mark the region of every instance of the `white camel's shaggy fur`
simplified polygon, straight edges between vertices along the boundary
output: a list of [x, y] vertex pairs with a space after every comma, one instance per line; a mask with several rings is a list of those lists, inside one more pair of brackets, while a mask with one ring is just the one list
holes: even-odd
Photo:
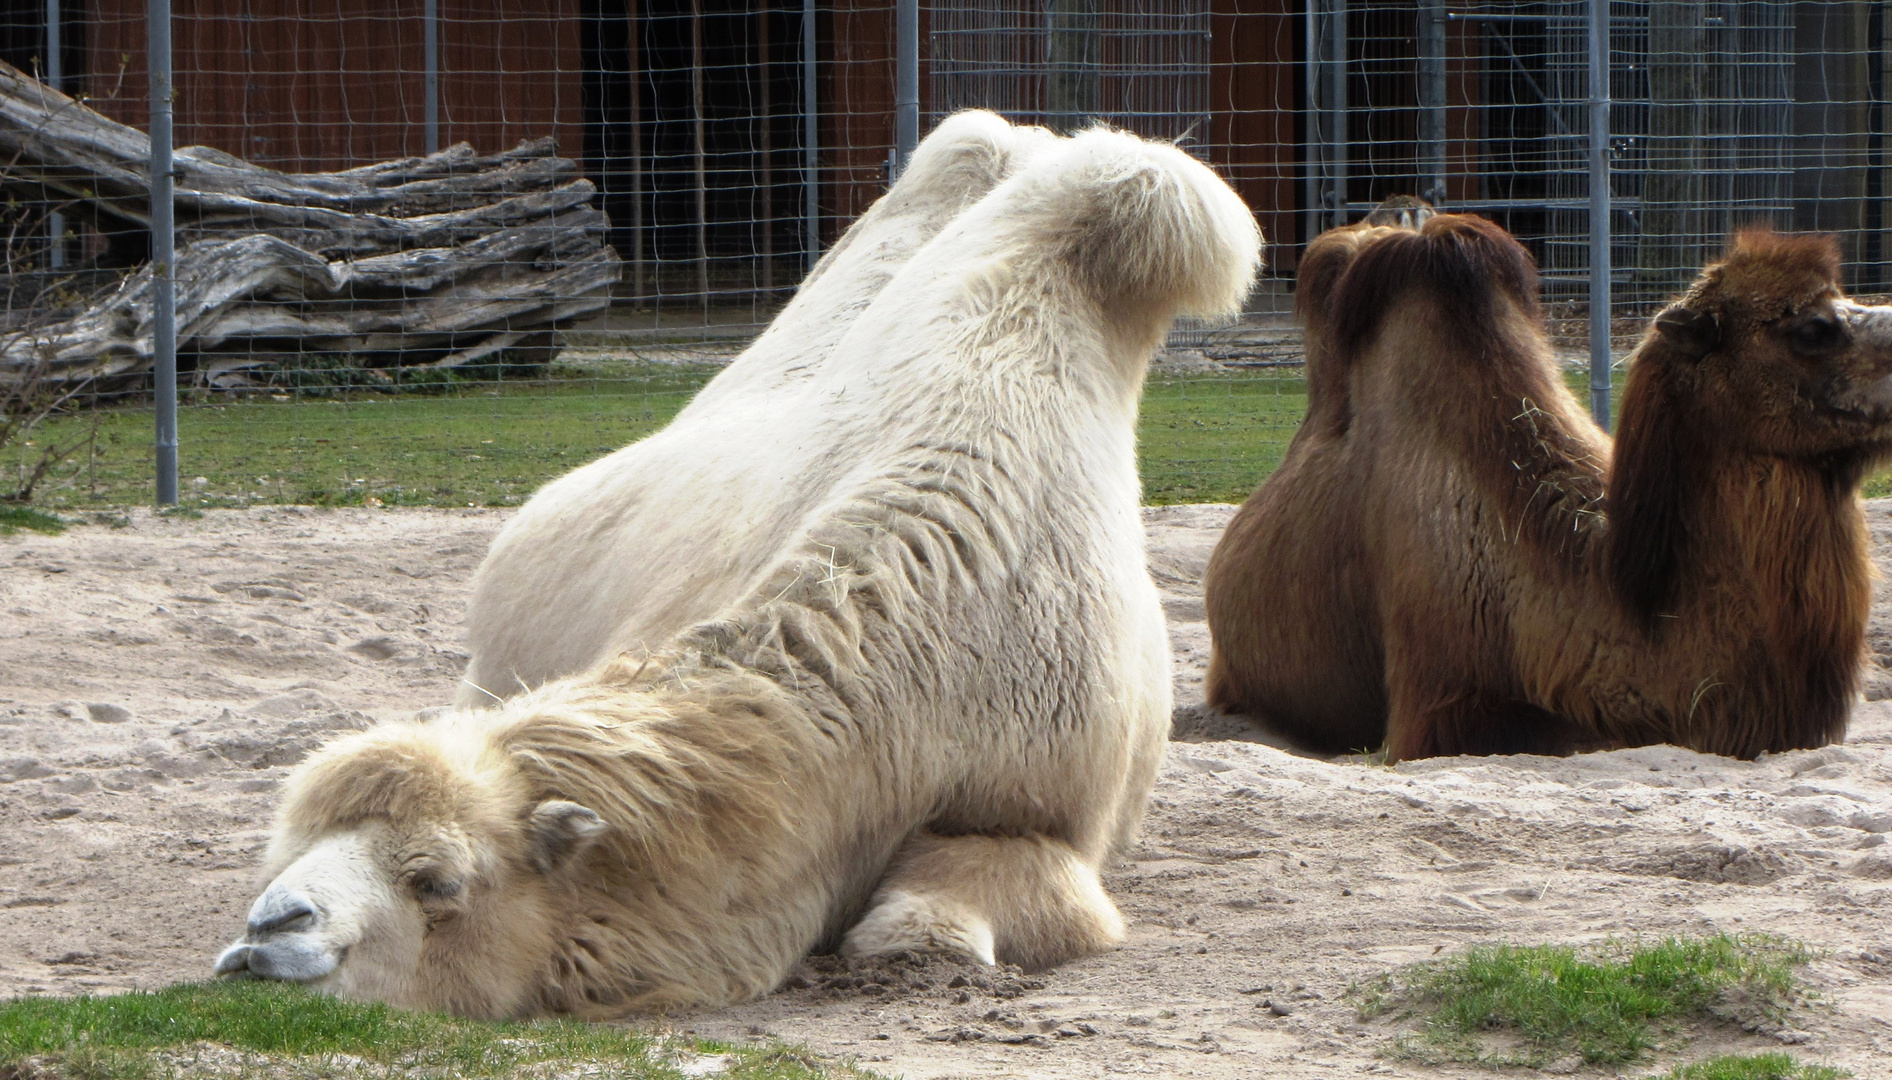
[[266, 864], [273, 878], [218, 970], [298, 980], [338, 993], [485, 1017], [565, 1011], [589, 1016], [739, 1000], [769, 991], [808, 950], [950, 949], [1039, 967], [1112, 944], [1122, 929], [1097, 872], [1130, 838], [1141, 815], [1169, 723], [1168, 650], [1158, 598], [1145, 570], [1134, 447], [1134, 419], [1147, 361], [1175, 314], [1234, 311], [1257, 267], [1260, 240], [1250, 213], [1222, 181], [1177, 149], [1098, 129], [1048, 148], [955, 219], [885, 285], [773, 430], [816, 497], [770, 565], [731, 603], [645, 657], [627, 656], [481, 711], [377, 727], [324, 748], [292, 777]]
[[545, 485], [505, 526], [476, 574], [467, 618], [472, 660], [458, 702], [478, 707], [560, 676], [578, 673], [622, 652], [653, 649], [690, 624], [712, 616], [754, 586], [805, 514], [828, 492], [806, 464], [828, 449], [819, 442], [788, 440], [783, 429], [816, 407], [806, 397], [843, 334], [914, 251], [1038, 150], [1058, 141], [1044, 128], [1015, 128], [989, 112], [964, 112], [947, 119], [920, 145], [903, 177], [827, 253], [768, 330], [662, 431]]

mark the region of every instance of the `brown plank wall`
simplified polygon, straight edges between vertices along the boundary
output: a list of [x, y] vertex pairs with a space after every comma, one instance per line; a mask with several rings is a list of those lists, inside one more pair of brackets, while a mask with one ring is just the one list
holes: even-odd
[[[422, 0], [177, 0], [173, 22], [177, 145], [203, 144], [286, 171], [332, 170], [422, 153], [425, 149]], [[579, 0], [439, 0], [440, 145], [466, 140], [481, 152], [499, 151], [524, 139], [555, 135], [566, 155], [576, 155], [583, 143]], [[148, 123], [144, 0], [94, 0], [86, 83], [95, 107], [124, 123], [143, 128]]]
[[1301, 237], [1301, 154], [1297, 129], [1296, 86], [1303, 73], [1297, 61], [1297, 8], [1305, 6], [1293, 0], [1214, 0], [1211, 12], [1211, 40], [1209, 161], [1227, 178], [1255, 212], [1267, 243], [1268, 270], [1281, 273], [1294, 267]]
[[[284, 170], [332, 170], [424, 152], [422, 0], [177, 0], [174, 28], [178, 145], [203, 144]], [[567, 155], [580, 155], [584, 133], [581, 0], [439, 0], [441, 34], [441, 146], [465, 139], [483, 153], [503, 149], [522, 139], [554, 134]], [[1270, 245], [1271, 270], [1290, 271], [1299, 240], [1298, 50], [1295, 0], [1213, 0], [1210, 158], [1257, 211]], [[830, 242], [885, 189], [887, 154], [893, 143], [894, 20], [891, 0], [823, 0], [819, 14], [821, 194], [824, 242]], [[86, 89], [97, 108], [140, 129], [147, 124], [143, 0], [94, 0], [87, 35]], [[922, 25], [921, 115], [931, 110]]]
[[[824, 244], [832, 241], [885, 190], [889, 150], [894, 146], [894, 8], [888, 0], [831, 0], [824, 0], [818, 15], [817, 29], [822, 66], [819, 81], [821, 212]], [[926, 28], [922, 24], [921, 114], [927, 115], [928, 80], [924, 69]]]

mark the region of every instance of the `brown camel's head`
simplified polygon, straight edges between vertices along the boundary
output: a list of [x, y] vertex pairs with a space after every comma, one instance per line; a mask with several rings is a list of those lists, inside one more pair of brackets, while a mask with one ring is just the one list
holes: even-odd
[[518, 771], [488, 737], [484, 719], [448, 716], [432, 723], [389, 724], [339, 740], [314, 755], [292, 776], [266, 863], [269, 882], [250, 910], [246, 930], [217, 960], [216, 974], [293, 981], [343, 997], [494, 1019], [533, 1011], [549, 958], [564, 877], [605, 826], [596, 813], [571, 801], [534, 799]]
[[1395, 194], [1384, 200], [1362, 220], [1364, 224], [1375, 226], [1395, 226], [1410, 229], [1418, 229], [1439, 211], [1429, 202], [1413, 195]]
[[1685, 296], [1659, 314], [1637, 358], [1631, 381], [1653, 376], [1664, 385], [1669, 422], [1692, 423], [1702, 437], [1747, 451], [1797, 457], [1856, 459], [1872, 458], [1892, 447], [1892, 308], [1864, 306], [1847, 299], [1839, 287], [1839, 249], [1831, 237], [1782, 235], [1761, 227], [1736, 234], [1724, 259], [1708, 267]]

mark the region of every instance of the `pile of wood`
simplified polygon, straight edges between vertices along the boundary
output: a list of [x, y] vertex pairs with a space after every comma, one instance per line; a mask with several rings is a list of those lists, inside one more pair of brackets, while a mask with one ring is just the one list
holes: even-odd
[[[548, 137], [484, 157], [463, 143], [435, 154], [330, 173], [287, 175], [203, 146], [176, 151], [176, 321], [180, 365], [210, 385], [242, 385], [245, 370], [322, 353], [368, 369], [408, 365], [457, 366], [507, 352], [509, 361], [543, 362], [554, 349], [554, 329], [603, 310], [621, 269], [592, 186]], [[103, 234], [150, 233], [149, 138], [0, 63], [0, 181], [14, 198], [50, 199]], [[90, 301], [51, 320], [10, 313], [12, 324], [0, 326], [0, 380], [47, 360], [52, 379], [124, 381], [152, 367], [152, 269], [147, 261]]]

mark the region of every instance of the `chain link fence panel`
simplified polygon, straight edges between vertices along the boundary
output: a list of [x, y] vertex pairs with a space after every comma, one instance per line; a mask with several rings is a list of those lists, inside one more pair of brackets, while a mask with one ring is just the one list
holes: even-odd
[[[403, 0], [393, 5], [178, 0], [174, 15], [184, 496], [189, 506], [275, 501], [514, 504], [549, 477], [657, 427], [767, 323], [814, 260], [886, 186], [896, 163], [899, 10], [890, 3], [783, 0]], [[1277, 461], [1304, 404], [1292, 277], [1305, 239], [1401, 194], [1497, 219], [1537, 255], [1555, 338], [1574, 369], [1585, 360], [1591, 268], [1588, 0], [956, 0], [917, 6], [920, 126], [968, 106], [1067, 131], [1100, 121], [1178, 143], [1223, 171], [1255, 209], [1269, 240], [1269, 271], [1237, 325], [1180, 327], [1155, 365], [1144, 415], [1145, 478], [1152, 502], [1240, 499]], [[1605, 0], [1609, 16], [1611, 325], [1619, 362], [1649, 315], [1746, 223], [1838, 234], [1854, 291], [1885, 292], [1886, 4], [1869, 0]], [[57, 507], [103, 507], [148, 499], [148, 195], [140, 163], [147, 120], [144, 5], [120, 0], [37, 0], [0, 7], [0, 57], [17, 69], [4, 100], [7, 362], [84, 390], [2, 451], [23, 476], [46, 446], [89, 438], [40, 480], [39, 496]]]

